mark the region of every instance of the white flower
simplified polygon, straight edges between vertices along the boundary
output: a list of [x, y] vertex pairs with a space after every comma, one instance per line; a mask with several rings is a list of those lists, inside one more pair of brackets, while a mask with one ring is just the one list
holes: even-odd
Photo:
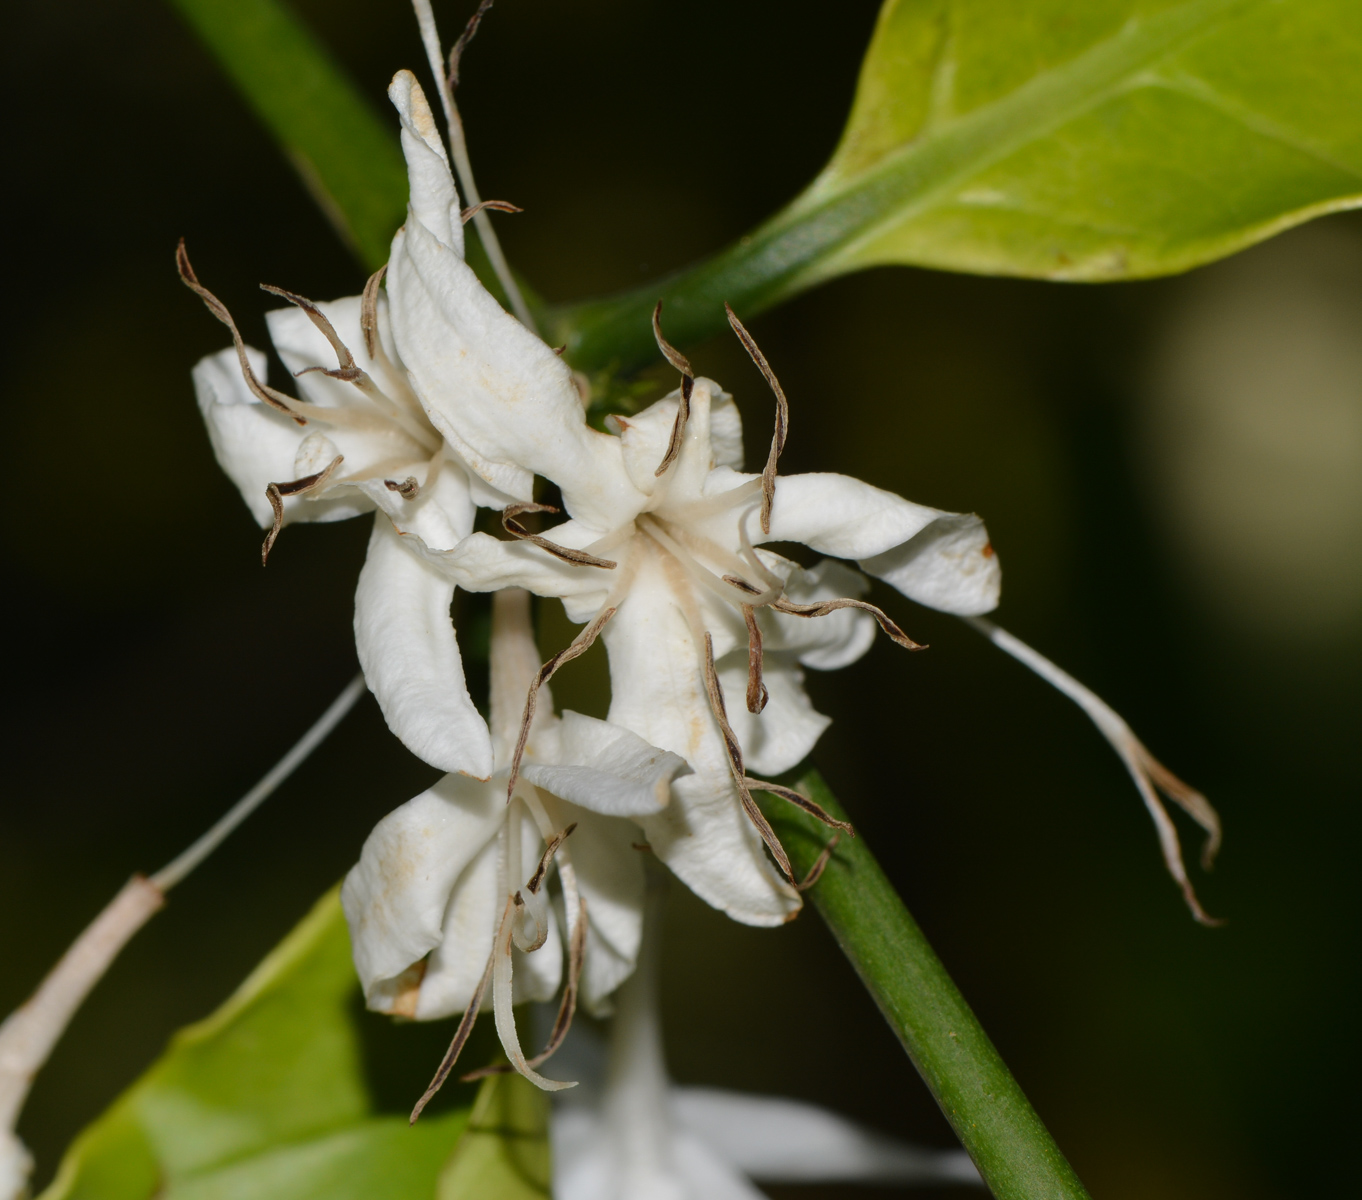
[[[390, 725], [414, 753], [439, 768], [485, 779], [492, 772], [492, 749], [486, 726], [469, 697], [449, 612], [454, 586], [448, 575], [432, 568], [424, 555], [450, 549], [471, 531], [478, 502], [501, 509], [526, 488], [504, 495], [468, 470], [427, 417], [412, 389], [393, 338], [388, 295], [381, 289], [382, 270], [371, 278], [362, 295], [318, 304], [271, 287], [293, 305], [266, 315], [275, 349], [298, 382], [299, 399], [268, 386], [265, 355], [245, 345], [226, 307], [198, 282], [182, 244], [176, 257], [182, 278], [232, 331], [235, 347], [204, 359], [193, 370], [198, 399], [218, 461], [237, 485], [255, 518], [269, 531], [261, 554], [266, 558], [282, 525], [297, 521], [335, 521], [379, 510], [356, 600], [357, 647], [364, 673]], [[412, 76], [402, 72], [391, 89], [402, 116], [402, 141], [409, 165], [413, 219], [461, 262], [464, 245], [459, 200], [429, 108]]]
[[665, 1067], [657, 999], [656, 905], [653, 905], [637, 972], [622, 988], [605, 1061], [585, 1031], [575, 1031], [562, 1056], [584, 1085], [556, 1102], [551, 1125], [555, 1200], [760, 1200], [762, 1195], [749, 1180], [766, 1183], [981, 1184], [978, 1172], [963, 1151], [920, 1150], [864, 1128], [819, 1106], [793, 1100], [670, 1084]]
[[[422, 1020], [466, 1013], [434, 1088], [444, 1079], [482, 1006], [489, 1000], [510, 1062], [541, 1087], [568, 1086], [543, 1078], [533, 1068], [548, 1055], [525, 1059], [512, 1016], [512, 1002], [549, 999], [559, 988], [564, 956], [557, 923], [562, 920], [569, 951], [568, 980], [550, 1053], [564, 1034], [577, 998], [592, 1012], [604, 1012], [607, 997], [633, 969], [640, 938], [644, 881], [633, 818], [657, 812], [668, 802], [668, 781], [685, 763], [624, 729], [570, 711], [556, 718], [546, 697], [536, 714], [513, 798], [507, 803], [506, 781], [520, 723], [523, 698], [540, 665], [529, 625], [529, 596], [510, 589], [493, 598], [491, 726], [500, 770], [489, 783], [451, 774], [383, 819], [370, 835], [341, 892], [358, 970], [369, 1008]], [[545, 884], [551, 862], [562, 880], [563, 911], [556, 915]]]
[[10, 1129], [0, 1128], [0, 1200], [20, 1200], [29, 1194], [28, 1186], [33, 1167], [32, 1157], [20, 1139]]

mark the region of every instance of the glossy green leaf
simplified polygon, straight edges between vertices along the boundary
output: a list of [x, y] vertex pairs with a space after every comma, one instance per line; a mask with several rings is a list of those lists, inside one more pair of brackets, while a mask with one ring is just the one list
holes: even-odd
[[282, 147], [330, 221], [368, 269], [373, 270], [387, 261], [390, 241], [405, 217], [407, 186], [405, 167], [397, 140], [395, 118], [386, 119], [360, 93], [304, 23], [281, 0], [172, 0]]
[[618, 298], [561, 311], [553, 335], [582, 369], [638, 367], [656, 357], [647, 317], [658, 298], [666, 300], [669, 337], [686, 343], [723, 328], [725, 299], [746, 317], [830, 277], [877, 264], [900, 263], [971, 272], [1093, 282], [1178, 272], [1225, 255], [1314, 215], [1362, 204], [1362, 7], [1353, 0], [1017, 0], [887, 0], [867, 55], [848, 127], [829, 165], [794, 203], [729, 251], [689, 271]]
[[[178, 1033], [164, 1056], [73, 1144], [43, 1200], [361, 1200], [432, 1200], [442, 1171], [467, 1123], [466, 1109], [428, 1118], [411, 1128], [402, 1116], [374, 1116], [362, 1077], [358, 1039], [348, 1007], [357, 988], [337, 892], [332, 891], [265, 961], [215, 1015]], [[500, 1200], [501, 1193], [488, 1191], [486, 1200]]]

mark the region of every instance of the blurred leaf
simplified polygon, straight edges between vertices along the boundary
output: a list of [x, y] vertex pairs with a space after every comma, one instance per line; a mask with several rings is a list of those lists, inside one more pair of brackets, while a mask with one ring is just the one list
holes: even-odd
[[374, 1117], [362, 1078], [358, 1039], [347, 1008], [356, 984], [338, 892], [332, 890], [215, 1015], [178, 1033], [162, 1059], [74, 1142], [44, 1200], [368, 1200], [427, 1200], [436, 1194], [436, 1182], [467, 1121], [467, 1110], [458, 1110], [409, 1126], [403, 1117]]
[[390, 241], [405, 216], [407, 193], [406, 171], [396, 135], [396, 120], [383, 121], [302, 21], [281, 0], [171, 0], [215, 56], [286, 153], [332, 224], [370, 271], [387, 261]]
[[491, 1076], [483, 1083], [468, 1122], [468, 1127], [439, 1179], [438, 1200], [546, 1200], [550, 1196], [551, 1176], [547, 1096], [520, 1075]]
[[792, 205], [717, 259], [619, 298], [563, 311], [553, 334], [579, 368], [634, 367], [656, 358], [647, 317], [659, 296], [666, 302], [669, 338], [687, 343], [723, 328], [725, 299], [746, 317], [832, 276], [879, 264], [900, 263], [967, 272], [1092, 281], [1145, 277], [1181, 271], [1228, 254], [1314, 215], [1362, 204], [1362, 7], [1351, 0], [1093, 0], [1077, 5], [1071, 0], [887, 0], [868, 51], [848, 126], [830, 164]]

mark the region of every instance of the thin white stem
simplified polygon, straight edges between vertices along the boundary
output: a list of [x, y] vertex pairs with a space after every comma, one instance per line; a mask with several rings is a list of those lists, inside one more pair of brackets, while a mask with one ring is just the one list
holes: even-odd
[[205, 859], [293, 773], [351, 710], [366, 688], [361, 673], [355, 677], [315, 723], [275, 766], [213, 826], [182, 853], [150, 878], [150, 883], [162, 892], [166, 892], [179, 883]]
[[362, 675], [356, 677], [284, 758], [206, 833], [152, 878], [135, 875], [75, 940], [27, 1002], [0, 1024], [0, 1153], [14, 1153], [13, 1130], [36, 1073], [43, 1066], [77, 1010], [129, 940], [164, 905], [166, 892], [185, 878], [298, 767], [352, 708], [365, 689]]
[[413, 6], [431, 71], [435, 80], [447, 123], [452, 160], [459, 179], [465, 205], [476, 209], [472, 219], [496, 275], [510, 302], [514, 314], [530, 331], [539, 332], [535, 321], [504, 256], [487, 210], [476, 207], [482, 203], [474, 178], [463, 125], [454, 97], [430, 0], [413, 0]]

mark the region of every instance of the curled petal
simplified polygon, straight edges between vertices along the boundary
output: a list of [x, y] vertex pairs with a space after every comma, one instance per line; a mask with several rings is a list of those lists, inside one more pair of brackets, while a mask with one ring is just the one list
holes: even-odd
[[912, 503], [851, 477], [833, 474], [805, 474], [778, 478], [768, 541], [799, 541], [822, 553], [855, 560], [870, 574], [883, 579], [910, 598], [931, 607], [962, 615], [975, 615], [996, 608], [1001, 573], [982, 521], [972, 514], [952, 514]]
[[435, 119], [420, 84], [409, 70], [400, 70], [393, 78], [387, 92], [402, 121], [401, 142], [408, 169], [410, 214], [446, 246], [462, 257], [464, 250], [460, 200]]
[[469, 696], [450, 614], [454, 583], [407, 548], [387, 517], [378, 515], [357, 590], [355, 624], [358, 654], [368, 684], [378, 701], [390, 728], [414, 754], [440, 769], [487, 779], [493, 771], [493, 753], [488, 729]]

